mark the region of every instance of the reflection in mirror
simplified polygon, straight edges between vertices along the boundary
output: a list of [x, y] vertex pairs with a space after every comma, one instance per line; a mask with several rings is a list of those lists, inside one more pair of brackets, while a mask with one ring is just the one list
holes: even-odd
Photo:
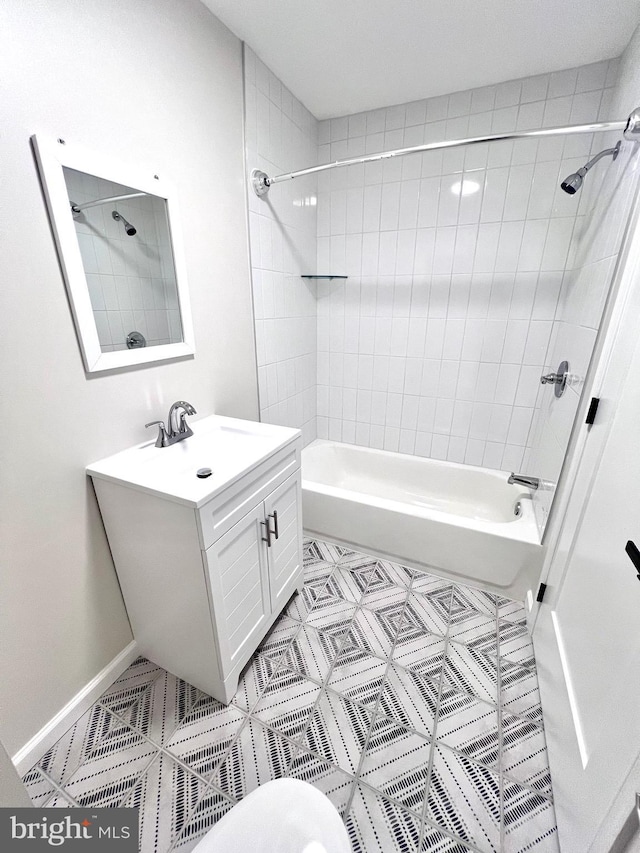
[[165, 199], [67, 167], [62, 167], [86, 278], [101, 351], [107, 352], [177, 343], [183, 341], [174, 264]]
[[156, 174], [152, 167], [126, 164], [105, 153], [93, 152], [60, 137], [56, 139], [33, 136], [32, 140], [60, 262], [86, 371], [92, 373], [193, 356], [195, 352], [194, 338], [176, 191], [165, 176]]

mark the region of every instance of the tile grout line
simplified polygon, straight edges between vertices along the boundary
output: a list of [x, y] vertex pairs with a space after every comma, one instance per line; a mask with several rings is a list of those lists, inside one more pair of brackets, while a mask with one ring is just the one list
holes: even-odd
[[[258, 717], [254, 717], [253, 711], [270, 683], [275, 677], [281, 669], [292, 669], [281, 662], [285, 653], [293, 643], [294, 639], [307, 624], [308, 617], [315, 607], [315, 606], [308, 610], [304, 621], [300, 623], [300, 627], [292, 637], [283, 650], [277, 664], [275, 669], [252, 708], [249, 718], [254, 719], [261, 725], [273, 731], [281, 737], [283, 737], [297, 749], [306, 749], [303, 745], [303, 741], [323, 691], [325, 689], [333, 671], [335, 664], [343, 649], [347, 645], [346, 640], [348, 628], [352, 621], [359, 604], [354, 602], [346, 602], [352, 604], [356, 609], [347, 626], [339, 642], [337, 652], [322, 683], [317, 697], [314, 702], [307, 720], [302, 730], [294, 740], [281, 732]], [[333, 567], [330, 574], [321, 588], [320, 592], [324, 590], [335, 570], [340, 564], [345, 557], [341, 557], [337, 562], [333, 561]], [[304, 678], [311, 681], [317, 685], [315, 681], [306, 674], [299, 673], [295, 670], [290, 670]], [[288, 771], [296, 756], [293, 756], [291, 760], [287, 765], [285, 773]], [[364, 596], [368, 587], [370, 578], [368, 578], [367, 583], [360, 599]], [[336, 601], [347, 601], [346, 599], [336, 598]], [[312, 750], [306, 750], [313, 754], [318, 755]], [[317, 756], [326, 761], [328, 760], [323, 756]], [[316, 627], [310, 624], [309, 627]], [[315, 628], [319, 633], [320, 629]], [[344, 811], [346, 816], [347, 810]], [[339, 695], [335, 691], [331, 691]], [[354, 774], [346, 774], [351, 776]]]
[[214, 781], [223, 765], [229, 756], [233, 748], [246, 728], [248, 728], [251, 719], [250, 715], [245, 714], [245, 718], [240, 725], [227, 746], [222, 752], [216, 762], [209, 779], [198, 773], [197, 774], [205, 783], [208, 787], [212, 787], [226, 798], [236, 804], [238, 801], [234, 795], [224, 791]]
[[[136, 775], [132, 784], [124, 797], [117, 802], [119, 807], [128, 801], [140, 781], [160, 755], [165, 754], [177, 760], [172, 754], [165, 750], [163, 746], [132, 725], [119, 714], [102, 704], [101, 698], [95, 703], [101, 708], [121, 722], [128, 730], [136, 734], [155, 747], [156, 752], [144, 766], [140, 773]], [[141, 701], [144, 695], [151, 690], [162, 675], [162, 669], [158, 674], [145, 688], [131, 707]], [[182, 719], [186, 718], [199, 699], [203, 692], [198, 690], [195, 700], [187, 706], [189, 709]], [[73, 772], [77, 773], [85, 762], [83, 760]], [[195, 772], [182, 762], [177, 761], [192, 773]], [[76, 802], [67, 792], [65, 787], [64, 793]], [[179, 721], [172, 733], [176, 731], [180, 724]], [[99, 748], [106, 738], [94, 748]], [[92, 750], [88, 758], [96, 750]], [[200, 774], [194, 773], [201, 778]]]
[[[154, 747], [156, 751], [138, 774], [134, 778], [133, 784], [124, 797], [118, 801], [118, 806], [127, 799], [141, 778], [147, 771], [159, 753], [161, 749], [157, 744], [145, 735], [136, 729], [120, 716], [101, 704], [99, 699], [95, 704], [117, 719], [121, 723], [125, 726], [127, 730], [140, 737], [145, 741]], [[83, 761], [80, 761], [69, 776], [64, 786], [60, 786], [65, 796], [71, 799], [76, 805], [81, 806], [67, 791], [67, 786], [73, 777], [87, 762], [96, 750], [97, 750], [106, 742], [107, 738], [103, 738], [96, 746], [86, 757]]]
[[[62, 783], [55, 783], [52, 777], [41, 768], [40, 764], [44, 758], [70, 731], [74, 730], [80, 721], [90, 711], [97, 706], [134, 731], [136, 731], [121, 715], [116, 713], [102, 702], [104, 695], [103, 693], [86, 712], [68, 729], [63, 733], [53, 745], [42, 754], [36, 763], [32, 766], [28, 772], [35, 769], [42, 773], [51, 781], [55, 784], [62, 786]], [[106, 736], [96, 744], [85, 758], [73, 765], [73, 769], [68, 774], [68, 779], [75, 774], [86, 760], [106, 739]], [[160, 667], [158, 673], [151, 682], [147, 684], [138, 696], [133, 704], [137, 703], [145, 692], [146, 693], [162, 674]]]
[[[67, 793], [64, 787], [61, 783], [57, 783], [48, 773], [38, 766], [36, 765], [34, 769], [36, 769], [39, 775], [52, 785], [56, 794], [62, 794], [64, 799], [70, 801], [75, 807], [80, 807], [76, 800]], [[54, 794], [53, 793], [47, 797], [42, 807], [47, 807], [47, 803], [53, 798]], [[74, 772], [78, 769], [77, 767]]]
[[[349, 644], [346, 639], [349, 629], [348, 625], [342, 637], [338, 651], [323, 681], [321, 688], [321, 692], [319, 693], [314, 706], [305, 726], [301, 740], [302, 740], [307, 731], [323, 690], [329, 690], [333, 693], [341, 698], [345, 698], [363, 708], [367, 713], [371, 714], [372, 719], [364, 749], [366, 749], [366, 744], [368, 742], [370, 731], [375, 719], [375, 709], [377, 706], [379, 700], [379, 696], [373, 709], [369, 708], [356, 700], [352, 700], [347, 696], [344, 697], [338, 692], [327, 686], [333, 673], [336, 663], [342, 652]], [[352, 789], [346, 805], [342, 819], [345, 820], [350, 810], [358, 780], [358, 776], [357, 772], [361, 763], [363, 750], [360, 750], [360, 759], [355, 774], [349, 774], [353, 779]], [[370, 573], [366, 584], [357, 602], [352, 602], [356, 608], [349, 622], [349, 626], [351, 625], [357, 613], [358, 609], [362, 607], [361, 603], [367, 592], [371, 579]], [[334, 572], [336, 568], [342, 568], [343, 561], [350, 555], [343, 555], [338, 561], [334, 563]], [[374, 557], [372, 561], [378, 563], [379, 559]], [[363, 554], [364, 559], [368, 557], [368, 555]], [[344, 566], [346, 571], [351, 571]], [[369, 650], [363, 649], [366, 653]], [[314, 754], [312, 750], [308, 750]], [[329, 579], [328, 577], [327, 582], [328, 584]], [[377, 657], [377, 655], [373, 655], [372, 656]]]
[[[183, 761], [161, 747], [159, 751], [145, 768], [143, 772], [136, 778], [125, 798], [118, 803], [118, 806], [127, 807], [127, 802], [132, 798], [136, 788], [140, 781], [158, 758], [164, 755], [173, 760], [192, 775], [198, 777], [204, 784], [204, 789], [202, 794], [190, 809], [188, 809], [179, 832], [175, 833], [170, 839], [166, 852], [167, 853], [172, 849], [181, 836], [184, 829], [195, 814], [199, 805], [205, 798], [212, 787], [203, 776], [192, 769]], [[216, 793], [220, 793], [223, 797], [231, 802], [232, 806], [236, 804], [238, 800], [214, 788]]]
[[[45, 756], [69, 731], [77, 726], [78, 720], [74, 725], [61, 736], [51, 748], [44, 753], [36, 764], [30, 769], [35, 769], [61, 793], [76, 806], [81, 806], [67, 791], [66, 783], [57, 782], [45, 771], [39, 765]], [[120, 722], [128, 729], [141, 737], [158, 749], [160, 749], [157, 744], [133, 727], [120, 715], [101, 702], [105, 694], [101, 694], [92, 707], [98, 707]], [[107, 737], [105, 737], [96, 745], [84, 759], [79, 761], [68, 774], [67, 783], [80, 769], [91, 755], [103, 744]], [[140, 693], [133, 704], [137, 703], [142, 697], [156, 682], [162, 675], [162, 669], [158, 667], [158, 673], [144, 688]], [[142, 772], [135, 777], [134, 788], [142, 775], [146, 772], [156, 756], [145, 766]]]
[[[367, 582], [358, 602], [354, 604], [356, 608], [341, 639], [337, 654], [332, 662], [323, 682], [319, 693], [300, 738], [300, 744], [302, 749], [302, 741], [306, 734], [312, 718], [318, 705], [323, 690], [327, 689], [327, 686], [335, 667], [335, 665], [343, 650], [348, 644], [346, 638], [349, 631], [349, 627], [352, 623], [362, 600], [366, 594], [371, 580], [371, 574], [367, 578]], [[344, 823], [351, 808], [353, 798], [358, 781], [359, 763], [355, 774], [348, 774], [353, 776], [353, 780], [350, 793], [344, 811], [342, 818]], [[372, 722], [365, 743], [365, 749], [368, 742], [368, 738], [375, 719], [375, 712], [372, 712]], [[344, 555], [335, 563], [333, 572], [343, 561], [347, 555]], [[379, 562], [376, 558], [375, 562]]]
[[431, 784], [435, 751], [436, 747], [436, 739], [437, 727], [440, 715], [440, 707], [444, 681], [444, 674], [446, 665], [449, 642], [449, 634], [451, 622], [451, 611], [453, 596], [453, 585], [452, 583], [449, 597], [446, 632], [445, 637], [445, 644], [443, 652], [442, 665], [440, 674], [436, 712], [434, 718], [433, 728], [427, 773], [427, 779], [421, 816], [421, 820], [420, 833], [417, 851], [421, 850], [424, 837], [424, 829], [427, 818], [429, 794]]
[[498, 723], [498, 738], [499, 760], [498, 768], [499, 782], [499, 801], [500, 823], [500, 852], [504, 851], [505, 841], [504, 812], [504, 785], [503, 762], [503, 728], [501, 680], [502, 671], [500, 633], [500, 621], [498, 613], [499, 608], [497, 597], [496, 599], [496, 661], [497, 683]]
[[[350, 812], [357, 787], [360, 782], [360, 775], [373, 729], [375, 725], [382, 696], [389, 669], [393, 662], [393, 656], [398, 640], [399, 632], [403, 622], [409, 598], [413, 585], [415, 576], [413, 574], [409, 581], [402, 611], [399, 620], [395, 638], [387, 658], [385, 670], [382, 680], [382, 685], [375, 704], [372, 711], [372, 720], [365, 743], [361, 751], [358, 765], [355, 776], [355, 780], [350, 799], [345, 814], [345, 819]], [[364, 782], [362, 782], [377, 793], [393, 801], [393, 798], [389, 798], [384, 792]], [[406, 810], [406, 805], [401, 807]]]
[[[198, 798], [192, 809], [189, 810], [180, 830], [171, 840], [165, 853], [171, 853], [182, 836], [185, 830], [196, 813], [199, 806], [211, 792], [215, 793], [231, 804], [231, 808], [236, 805], [238, 801], [229, 795], [223, 792], [213, 784], [207, 783], [203, 792], [202, 796]], [[161, 853], [159, 850], [157, 853]]]
[[[123, 723], [126, 727], [141, 736], [160, 750], [163, 749], [162, 743], [158, 743], [130, 722], [121, 714], [113, 710], [102, 703], [101, 698], [97, 700], [96, 704]], [[183, 721], [191, 712], [201, 697], [207, 695], [202, 690], [197, 689], [196, 697], [193, 702], [187, 705], [188, 709], [176, 724], [169, 735], [166, 738], [167, 742], [173, 736]], [[128, 709], [130, 712], [137, 703], [141, 701], [145, 694], [149, 692], [158, 679], [157, 677], [142, 692], [136, 701]], [[180, 679], [184, 684], [188, 683]]]
[[[404, 615], [406, 611], [410, 596], [413, 589], [413, 584], [416, 576], [413, 573], [410, 578], [405, 597], [404, 603], [398, 624], [398, 629], [390, 651], [387, 657], [387, 665], [382, 680], [382, 686], [379, 692], [373, 711], [373, 717], [366, 741], [360, 753], [360, 759], [356, 773], [355, 782], [351, 796], [345, 815], [345, 818], [350, 810], [353, 802], [353, 798], [358, 784], [363, 784], [380, 795], [393, 802], [397, 803], [398, 807], [415, 814], [403, 804], [399, 802], [378, 788], [375, 788], [367, 782], [361, 781], [360, 775], [368, 747], [371, 740], [371, 734], [376, 721], [384, 687], [389, 669], [393, 663], [393, 654], [397, 645], [400, 628], [404, 620]], [[402, 728], [424, 737], [420, 732], [402, 726]], [[419, 834], [419, 845], [421, 840], [422, 827], [420, 827]], [[430, 749], [433, 750], [433, 739], [431, 739]]]

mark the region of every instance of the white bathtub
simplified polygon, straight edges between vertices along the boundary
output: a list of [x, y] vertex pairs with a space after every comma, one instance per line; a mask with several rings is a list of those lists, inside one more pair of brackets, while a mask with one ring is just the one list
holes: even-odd
[[[364, 551], [420, 568], [435, 569], [437, 573], [522, 601], [537, 581], [542, 561], [542, 551], [529, 490], [507, 483], [508, 474], [493, 470], [321, 440], [317, 440], [304, 449], [302, 456], [303, 523], [309, 535], [353, 545]], [[513, 510], [519, 501], [522, 513], [518, 518]]]

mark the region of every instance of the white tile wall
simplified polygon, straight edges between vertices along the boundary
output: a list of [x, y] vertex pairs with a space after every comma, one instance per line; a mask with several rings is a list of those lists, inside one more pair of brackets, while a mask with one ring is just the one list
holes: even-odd
[[[576, 262], [576, 223], [582, 225], [588, 199], [562, 193], [559, 180], [580, 166], [602, 140], [589, 136], [509, 141], [414, 155], [319, 174], [317, 270], [349, 275], [347, 282], [327, 282], [318, 287], [318, 436], [493, 468], [522, 469], [538, 398], [539, 376], [545, 368], [566, 268]], [[319, 159], [323, 162], [431, 141], [596, 120], [606, 114], [615, 77], [615, 63], [604, 63], [322, 122], [319, 126]]]
[[[267, 197], [259, 198], [250, 189], [248, 193], [252, 276], [258, 367], [260, 413], [262, 421], [302, 428], [305, 444], [316, 437], [316, 348], [316, 284], [299, 276], [316, 273], [316, 237], [317, 181], [310, 177], [276, 185]], [[272, 176], [317, 163], [318, 122], [245, 44], [244, 51], [246, 172], [258, 167]]]
[[[340, 170], [276, 186], [265, 201], [249, 193], [251, 249], [262, 420], [302, 427], [306, 441], [321, 437], [497, 468], [524, 469], [556, 484], [595, 337], [629, 200], [628, 193], [617, 196], [618, 218], [604, 219], [605, 198], [596, 206], [604, 175], [616, 176], [623, 162], [592, 172], [577, 198], [560, 191], [559, 180], [582, 165], [591, 152], [611, 143], [600, 135], [508, 142], [422, 155]], [[616, 72], [615, 61], [318, 123], [249, 49], [245, 49], [247, 169], [258, 166], [273, 175], [320, 162], [446, 138], [607, 118]], [[560, 402], [538, 380], [563, 357], [569, 357], [577, 381]], [[306, 283], [299, 274], [314, 271], [349, 275], [347, 282]], [[536, 494], [538, 520], [544, 525], [554, 487]], [[461, 186], [474, 192], [454, 193]]]
[[[178, 342], [183, 340], [175, 276], [164, 200], [147, 196], [85, 209], [74, 221], [101, 347], [104, 352], [125, 349], [127, 334], [137, 330], [145, 337], [148, 346]], [[65, 167], [65, 178], [70, 198], [77, 204], [133, 191], [129, 188]], [[137, 235], [127, 236], [121, 223], [111, 218], [114, 208], [137, 228]]]
[[[625, 142], [615, 163], [608, 160], [603, 169], [591, 172], [580, 191], [582, 195], [571, 269], [565, 274], [545, 370], [555, 370], [562, 359], [569, 360], [572, 384], [559, 400], [551, 390], [543, 389], [539, 392], [527, 461], [527, 467], [543, 478], [545, 487], [534, 494], [534, 504], [539, 527], [544, 530], [560, 473], [587, 372], [625, 228], [640, 176], [640, 161], [634, 144]], [[619, 137], [615, 135], [597, 141], [600, 148], [614, 145]]]

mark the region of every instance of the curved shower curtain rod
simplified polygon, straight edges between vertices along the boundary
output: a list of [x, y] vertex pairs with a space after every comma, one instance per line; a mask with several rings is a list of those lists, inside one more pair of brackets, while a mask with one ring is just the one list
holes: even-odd
[[140, 197], [148, 195], [148, 193], [142, 192], [133, 192], [99, 199], [81, 204], [70, 203], [73, 213], [79, 213], [84, 209], [128, 199]]
[[430, 143], [388, 151], [382, 153], [338, 161], [271, 177], [261, 170], [253, 169], [251, 173], [251, 185], [258, 196], [265, 196], [273, 184], [335, 168], [358, 164], [362, 164], [409, 154], [494, 141], [559, 135], [622, 130], [625, 140], [640, 141], [640, 108], [636, 108], [626, 121], [611, 121], [527, 131], [521, 131]]

